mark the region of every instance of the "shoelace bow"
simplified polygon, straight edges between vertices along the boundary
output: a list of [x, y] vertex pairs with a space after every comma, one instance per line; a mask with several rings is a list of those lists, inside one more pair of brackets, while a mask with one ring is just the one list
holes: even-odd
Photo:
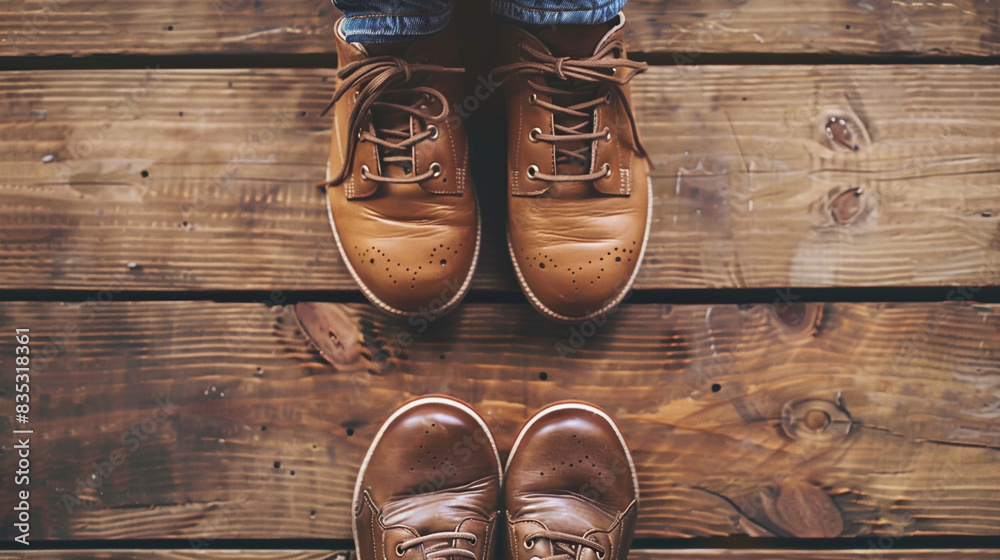
[[471, 545], [476, 543], [476, 537], [474, 533], [460, 532], [440, 532], [407, 540], [397, 545], [396, 551], [398, 556], [402, 556], [408, 549], [421, 545], [426, 542], [439, 540], [445, 541], [424, 549], [424, 555], [427, 560], [434, 560], [440, 558], [448, 558], [459, 557], [477, 560], [475, 552], [447, 545], [449, 541], [460, 539], [470, 541]]
[[604, 558], [606, 551], [602, 545], [592, 540], [570, 534], [546, 530], [529, 535], [525, 540], [525, 544], [532, 543], [537, 539], [548, 539], [554, 546], [552, 551], [556, 553], [538, 560], [572, 560], [576, 558], [579, 547], [584, 547], [589, 548], [595, 551], [599, 559]]
[[[370, 113], [378, 112], [380, 122], [391, 122], [402, 113], [414, 116], [425, 123], [437, 123], [447, 118], [449, 111], [447, 99], [436, 89], [423, 86], [406, 87], [417, 74], [438, 73], [460, 73], [465, 69], [426, 64], [412, 64], [398, 57], [386, 55], [368, 58], [346, 65], [336, 75], [341, 81], [332, 98], [321, 114], [325, 115], [345, 93], [355, 86], [359, 86], [356, 103], [350, 114], [347, 126], [348, 131], [347, 150], [342, 167], [330, 180], [318, 184], [318, 186], [331, 186], [340, 184], [346, 177], [360, 142], [370, 142], [383, 148], [382, 161], [387, 164], [403, 165], [411, 160], [406, 152], [420, 142], [437, 135], [437, 129], [433, 125], [425, 126], [422, 132], [413, 135], [408, 128], [376, 128], [374, 114], [368, 120], [368, 130], [362, 127]], [[404, 177], [385, 177], [362, 170], [365, 179], [388, 183], [414, 183], [426, 180], [441, 171], [432, 169], [419, 175]], [[443, 109], [437, 115], [429, 112], [420, 103], [428, 98], [437, 99]], [[396, 102], [396, 98], [419, 94], [418, 99], [409, 105]], [[388, 97], [393, 101], [379, 100]]]
[[[603, 103], [610, 103], [615, 97], [622, 102], [629, 120], [634, 143], [641, 156], [648, 160], [647, 152], [641, 141], [632, 108], [621, 87], [649, 67], [645, 62], [632, 61], [620, 56], [624, 51], [624, 43], [618, 39], [606, 43], [589, 58], [557, 57], [526, 45], [521, 47], [531, 59], [498, 67], [492, 74], [502, 83], [520, 73], [536, 74], [548, 79], [555, 78], [568, 82], [566, 86], [529, 82], [534, 89], [552, 96], [553, 100], [560, 98], [584, 99], [567, 106], [535, 99], [534, 104], [556, 114], [554, 134], [533, 133], [531, 139], [556, 145], [556, 166], [576, 163], [588, 168], [590, 160], [589, 142], [602, 138], [610, 138], [611, 130], [585, 131], [588, 126], [592, 127], [592, 114], [595, 107]], [[578, 175], [558, 174], [552, 175], [536, 172], [528, 178], [556, 182], [583, 181], [599, 179], [610, 171], [603, 168], [588, 174]], [[587, 143], [574, 150], [560, 148], [559, 143]], [[594, 97], [602, 89], [605, 94]]]

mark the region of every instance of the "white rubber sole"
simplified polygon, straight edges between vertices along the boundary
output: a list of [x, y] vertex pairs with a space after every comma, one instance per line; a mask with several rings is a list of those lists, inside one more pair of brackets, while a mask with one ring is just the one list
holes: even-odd
[[532, 425], [552, 412], [567, 410], [580, 410], [596, 414], [605, 420], [613, 429], [623, 449], [630, 469], [636, 501], [639, 497], [639, 489], [638, 480], [633, 458], [625, 441], [617, 425], [609, 415], [602, 410], [594, 406], [579, 402], [566, 402], [552, 405], [536, 413], [520, 430], [509, 455], [504, 470], [504, 482], [512, 460], [524, 436]]
[[[380, 299], [364, 284], [351, 264], [348, 258], [338, 233], [332, 212], [332, 207], [330, 203], [329, 193], [326, 193], [326, 201], [329, 219], [341, 259], [352, 277], [367, 299], [374, 305], [385, 313], [398, 317], [409, 317], [418, 311], [408, 311], [395, 308]], [[482, 233], [482, 223], [480, 205], [474, 187], [469, 186], [475, 200], [476, 210], [477, 230], [475, 247], [470, 270], [456, 294], [435, 312], [436, 317], [440, 317], [450, 312], [461, 303], [471, 286], [471, 282], [478, 263]], [[330, 176], [329, 161], [327, 164], [326, 177], [329, 182]]]
[[354, 539], [357, 558], [362, 558], [358, 546], [358, 532], [356, 512], [358, 508], [361, 491], [361, 484], [368, 465], [375, 449], [390, 424], [398, 417], [415, 407], [430, 403], [447, 405], [463, 411], [471, 416], [487, 436], [497, 464], [499, 480], [502, 481], [504, 472], [499, 456], [497, 445], [486, 423], [476, 411], [466, 404], [456, 399], [442, 396], [431, 396], [418, 398], [407, 403], [398, 408], [383, 424], [373, 440], [366, 454], [359, 470], [352, 499], [352, 535]]
[[603, 307], [584, 316], [574, 317], [560, 314], [550, 309], [543, 304], [532, 291], [528, 285], [517, 262], [516, 253], [511, 243], [509, 229], [507, 233], [507, 245], [513, 266], [519, 285], [534, 308], [543, 315], [551, 319], [565, 323], [580, 323], [605, 314], [619, 305], [629, 292], [637, 276], [642, 264], [651, 229], [653, 204], [653, 195], [651, 178], [647, 176], [648, 205], [646, 219], [646, 225], [636, 267], [627, 282], [623, 290], [612, 300]]

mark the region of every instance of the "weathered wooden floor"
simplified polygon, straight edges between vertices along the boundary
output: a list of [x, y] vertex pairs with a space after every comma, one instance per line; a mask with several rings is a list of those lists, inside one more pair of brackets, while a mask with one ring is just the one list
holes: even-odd
[[[654, 221], [649, 250], [632, 298], [607, 320], [571, 328], [542, 321], [519, 296], [503, 244], [503, 130], [492, 98], [473, 117], [475, 178], [485, 213], [485, 247], [469, 303], [431, 324], [386, 319], [362, 301], [335, 250], [320, 191], [309, 186], [323, 176], [331, 122], [318, 116], [334, 86], [332, 27], [337, 13], [327, 0], [170, 0], [157, 3], [77, 0], [13, 0], [0, 9], [0, 435], [0, 558], [350, 558], [349, 494], [365, 449], [387, 413], [414, 394], [446, 393], [468, 401], [481, 411], [504, 449], [528, 415], [549, 402], [571, 397], [595, 402], [616, 416], [635, 453], [643, 499], [633, 559], [980, 560], [1000, 557], [1000, 421], [1000, 1], [629, 0], [629, 48], [654, 66], [633, 85], [639, 123], [656, 165]], [[14, 544], [15, 503], [14, 328], [31, 329], [31, 544]]]

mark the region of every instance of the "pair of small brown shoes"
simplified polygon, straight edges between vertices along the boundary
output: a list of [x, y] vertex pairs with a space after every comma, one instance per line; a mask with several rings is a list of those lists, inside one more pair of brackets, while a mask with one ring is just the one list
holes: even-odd
[[[639, 137], [631, 107], [629, 81], [646, 66], [626, 59], [623, 14], [607, 24], [548, 29], [533, 33], [513, 26], [502, 29], [502, 64], [483, 83], [502, 84], [506, 97], [508, 132], [508, 246], [519, 283], [532, 305], [548, 318], [567, 322], [582, 321], [608, 312], [624, 299], [637, 273], [649, 233], [651, 201], [648, 158]], [[387, 54], [372, 55], [362, 46], [337, 38], [340, 83], [328, 108], [335, 113], [327, 182], [329, 213], [342, 258], [367, 298], [380, 309], [395, 316], [440, 316], [456, 307], [469, 289], [480, 249], [481, 225], [474, 187], [471, 181], [465, 124], [459, 113], [465, 98], [455, 38], [450, 28], [433, 37], [399, 46]]]
[[497, 446], [485, 422], [468, 404], [446, 397], [434, 396], [414, 400], [398, 408], [380, 429], [361, 466], [353, 498], [353, 529], [358, 560], [425, 560], [461, 558], [472, 560], [492, 560], [498, 538], [507, 545], [511, 560], [626, 560], [633, 534], [638, 509], [638, 485], [632, 458], [618, 428], [607, 414], [593, 406], [576, 402], [557, 403], [537, 412], [522, 428], [502, 470]]

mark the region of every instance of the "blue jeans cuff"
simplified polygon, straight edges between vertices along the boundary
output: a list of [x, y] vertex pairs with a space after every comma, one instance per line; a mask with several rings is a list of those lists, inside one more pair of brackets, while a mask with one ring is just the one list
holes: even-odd
[[589, 25], [604, 23], [614, 18], [624, 7], [626, 0], [607, 0], [596, 6], [572, 6], [581, 2], [566, 3], [567, 5], [552, 1], [546, 2], [547, 6], [543, 8], [520, 3], [516, 0], [494, 0], [493, 9], [494, 15], [504, 19], [530, 25], [580, 24]]
[[342, 20], [340, 32], [349, 43], [357, 42], [364, 43], [392, 43], [405, 42], [429, 37], [443, 30], [450, 21], [450, 9], [434, 14], [422, 14], [418, 13], [406, 14], [368, 14], [346, 17]]

